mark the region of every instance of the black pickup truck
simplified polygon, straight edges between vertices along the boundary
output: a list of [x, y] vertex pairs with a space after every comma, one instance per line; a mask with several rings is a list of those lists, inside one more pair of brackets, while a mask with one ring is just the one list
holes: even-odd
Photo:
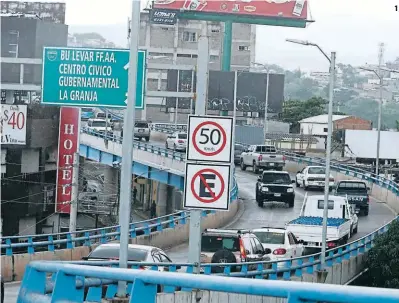
[[369, 213], [369, 193], [370, 189], [364, 181], [352, 180], [346, 180], [342, 181], [339, 181], [336, 186], [335, 190], [335, 194], [339, 196], [346, 196], [347, 194], [349, 204], [355, 206], [356, 213], [362, 212], [366, 217]]
[[258, 178], [256, 186], [256, 200], [259, 207], [263, 207], [264, 202], [283, 202], [287, 204], [290, 208], [294, 207], [295, 195], [293, 184], [295, 181], [291, 179], [289, 173], [285, 171], [265, 171]]

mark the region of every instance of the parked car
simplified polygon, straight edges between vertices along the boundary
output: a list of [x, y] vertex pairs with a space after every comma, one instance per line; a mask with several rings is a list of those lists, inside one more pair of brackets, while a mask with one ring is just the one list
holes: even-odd
[[137, 121], [136, 123], [135, 121], [134, 133], [134, 137], [138, 138], [140, 141], [143, 137], [147, 142], [150, 140], [150, 132], [151, 134], [149, 123], [145, 121]]
[[287, 204], [290, 208], [294, 207], [295, 199], [295, 191], [293, 185], [295, 181], [291, 180], [289, 173], [285, 171], [282, 172], [278, 171], [264, 171], [260, 177], [259, 175], [256, 185], [256, 201], [259, 207], [263, 207], [265, 202], [283, 202]]
[[[308, 166], [297, 172], [296, 178], [296, 182], [295, 182], [297, 187], [303, 186], [304, 189], [307, 190], [310, 188], [314, 188], [323, 190], [325, 185], [325, 178], [326, 170], [324, 166]], [[329, 190], [331, 191], [334, 186], [334, 178], [330, 173], [329, 184]]]
[[363, 212], [366, 217], [369, 213], [369, 204], [370, 200], [369, 195], [370, 188], [367, 186], [366, 182], [358, 180], [345, 180], [337, 183], [335, 191], [335, 195], [340, 196], [346, 196], [350, 204], [355, 208], [355, 212], [358, 213]]
[[253, 172], [258, 174], [260, 169], [267, 170], [265, 169], [279, 170], [283, 170], [285, 163], [285, 157], [277, 151], [276, 147], [272, 145], [252, 145], [242, 153], [240, 157], [240, 167], [244, 172], [248, 166], [253, 167]]
[[173, 148], [173, 150], [185, 151], [187, 147], [187, 133], [183, 132], [175, 132], [175, 133], [168, 135], [165, 145], [165, 148], [168, 149]]
[[[290, 258], [294, 258], [302, 256], [304, 249], [303, 245], [297, 240], [293, 233], [288, 231], [283, 228], [275, 228], [264, 227], [252, 230], [253, 233], [258, 237], [262, 244], [265, 249], [269, 249], [272, 251], [269, 255], [271, 261], [277, 261], [286, 259]], [[285, 266], [284, 262], [280, 262], [276, 264], [279, 268]]]
[[[270, 259], [268, 255], [272, 251], [269, 249], [264, 249], [258, 238], [248, 230], [233, 230], [211, 229], [207, 229], [202, 233], [201, 248], [201, 263], [237, 263], [263, 261], [269, 261]], [[211, 266], [211, 273], [222, 273], [224, 270], [224, 266]], [[233, 272], [241, 271], [240, 266], [236, 266], [230, 269]], [[247, 270], [256, 270], [257, 265], [249, 265]], [[271, 268], [271, 264], [267, 263], [264, 266], [265, 270]]]
[[2, 277], [0, 275], [1, 290], [1, 303], [4, 303], [4, 282]]

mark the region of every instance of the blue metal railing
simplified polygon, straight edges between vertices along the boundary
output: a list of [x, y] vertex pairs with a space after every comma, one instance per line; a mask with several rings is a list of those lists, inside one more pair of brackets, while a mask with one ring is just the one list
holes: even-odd
[[[16, 253], [26, 253], [33, 254], [37, 251], [54, 251], [57, 249], [69, 248], [68, 249], [80, 246], [91, 246], [97, 243], [105, 243], [119, 239], [120, 234], [119, 225], [82, 231], [47, 234], [3, 237], [1, 247], [2, 254], [10, 256]], [[148, 235], [152, 232], [161, 231], [166, 228], [173, 228], [178, 224], [186, 224], [186, 220], [189, 216], [189, 211], [181, 211], [175, 213], [147, 220], [131, 223], [129, 229], [131, 238], [133, 239], [141, 235]], [[234, 185], [230, 193], [231, 202], [238, 198], [238, 185], [234, 177]], [[203, 211], [203, 216], [207, 216], [209, 213], [213, 213], [216, 211]]]
[[[163, 147], [149, 143], [146, 143], [138, 141], [133, 141], [133, 147], [137, 149], [149, 152], [155, 154], [174, 159], [180, 161], [185, 161], [186, 155], [185, 153], [167, 149]], [[101, 132], [85, 127], [84, 126], [81, 130], [82, 133], [86, 133], [93, 136], [101, 138], [105, 140], [114, 142], [122, 144], [123, 137], [114, 135], [112, 132]]]
[[[18, 297], [17, 303], [48, 302], [83, 302], [84, 300], [92, 302], [101, 302], [103, 286], [107, 285], [106, 297], [111, 286], [115, 290], [117, 281], [127, 281], [127, 291], [130, 296], [129, 302], [156, 302], [157, 294], [161, 285], [163, 290], [171, 290], [180, 289], [184, 291], [194, 289], [258, 296], [277, 297], [288, 298], [287, 303], [314, 302], [322, 302], [339, 303], [343, 302], [358, 303], [397, 303], [399, 299], [399, 290], [332, 285], [301, 282], [269, 281], [262, 281], [224, 277], [180, 274], [147, 270], [108, 268], [70, 264], [64, 264], [57, 262], [35, 261], [27, 266]], [[53, 278], [49, 281], [46, 276], [53, 273]], [[191, 302], [191, 296], [185, 300]], [[47, 295], [49, 288], [53, 290]]]

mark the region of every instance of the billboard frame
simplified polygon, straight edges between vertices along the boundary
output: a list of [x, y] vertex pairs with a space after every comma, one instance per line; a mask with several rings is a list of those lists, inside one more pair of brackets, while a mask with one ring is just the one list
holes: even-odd
[[[223, 39], [222, 71], [230, 71], [231, 59], [232, 35], [232, 23], [239, 23], [261, 25], [288, 27], [299, 28], [306, 28], [307, 23], [315, 22], [315, 20], [302, 19], [298, 18], [277, 17], [267, 16], [256, 16], [232, 14], [223, 14], [182, 10], [170, 10], [162, 8], [164, 10], [177, 13], [177, 19], [182, 19], [217, 22], [224, 22], [225, 26], [224, 36]], [[146, 9], [151, 13], [152, 9], [161, 9], [154, 6], [154, 1], [152, 1], [150, 8]], [[307, 5], [309, 5], [308, 1]]]

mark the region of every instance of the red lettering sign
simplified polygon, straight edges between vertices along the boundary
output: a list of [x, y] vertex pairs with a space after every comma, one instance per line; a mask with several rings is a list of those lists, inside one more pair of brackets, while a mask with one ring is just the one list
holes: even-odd
[[65, 107], [61, 107], [60, 112], [59, 137], [58, 147], [57, 178], [56, 203], [55, 211], [59, 213], [70, 213], [70, 203], [72, 199], [73, 162], [74, 154], [79, 152], [79, 134], [80, 110], [79, 108]]

